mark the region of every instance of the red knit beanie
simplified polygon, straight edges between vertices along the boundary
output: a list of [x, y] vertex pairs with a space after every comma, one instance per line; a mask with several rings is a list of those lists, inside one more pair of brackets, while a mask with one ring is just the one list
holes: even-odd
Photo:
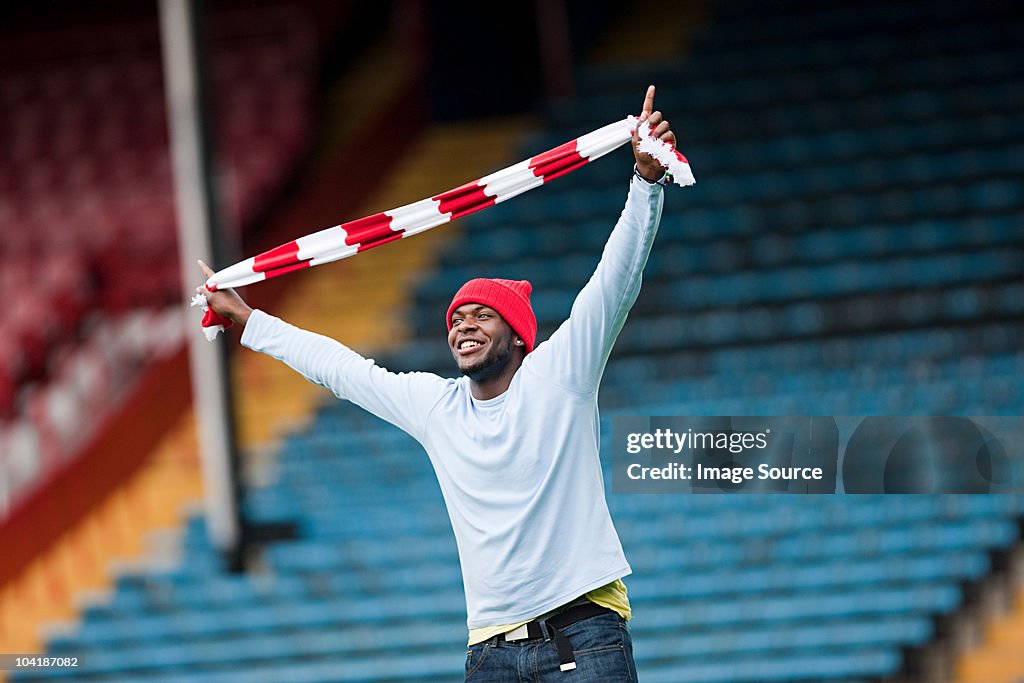
[[475, 303], [488, 306], [498, 312], [525, 344], [526, 353], [533, 351], [537, 330], [537, 321], [529, 298], [533, 287], [527, 280], [518, 280], [478, 278], [466, 282], [455, 295], [448, 309], [446, 322], [448, 330], [452, 329], [452, 314], [459, 307], [468, 303]]

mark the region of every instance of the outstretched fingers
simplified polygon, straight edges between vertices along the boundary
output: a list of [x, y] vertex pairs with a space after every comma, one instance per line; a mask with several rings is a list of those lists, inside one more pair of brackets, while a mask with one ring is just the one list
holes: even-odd
[[654, 111], [654, 104], [655, 86], [648, 87], [640, 119], [645, 125], [637, 125], [633, 131], [633, 147], [637, 171], [642, 177], [650, 182], [655, 182], [665, 175], [666, 169], [656, 158], [647, 152], [642, 152], [639, 146], [643, 143], [640, 139], [642, 127], [651, 138], [675, 147], [676, 137], [664, 115], [659, 111]]
[[647, 90], [640, 119], [643, 121], [651, 117], [653, 111], [653, 107], [655, 92], [655, 85], [650, 85]]

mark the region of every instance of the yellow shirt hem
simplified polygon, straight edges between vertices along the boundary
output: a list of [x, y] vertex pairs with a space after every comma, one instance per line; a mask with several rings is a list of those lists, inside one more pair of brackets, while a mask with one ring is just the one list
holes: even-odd
[[[625, 585], [621, 579], [616, 579], [615, 581], [588, 592], [583, 596], [596, 604], [614, 611], [627, 621], [631, 618], [631, 610], [628, 599]], [[468, 647], [487, 640], [493, 637], [516, 629], [533, 619], [512, 624], [475, 628], [469, 631]]]

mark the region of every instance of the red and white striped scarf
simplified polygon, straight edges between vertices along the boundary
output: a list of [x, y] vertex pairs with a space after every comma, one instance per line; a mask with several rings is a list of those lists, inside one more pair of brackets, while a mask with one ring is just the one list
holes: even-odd
[[[443, 193], [407, 205], [328, 228], [297, 239], [218, 271], [207, 280], [206, 288], [210, 291], [247, 285], [297, 270], [332, 262], [392, 241], [408, 237], [509, 199], [577, 169], [629, 142], [639, 125], [639, 149], [655, 158], [668, 172], [673, 182], [681, 186], [693, 185], [695, 180], [687, 160], [671, 145], [652, 136], [650, 126], [636, 117], [630, 116], [511, 166]], [[206, 337], [211, 340], [232, 323], [207, 308], [204, 295], [196, 295], [191, 303], [206, 310], [202, 324]]]

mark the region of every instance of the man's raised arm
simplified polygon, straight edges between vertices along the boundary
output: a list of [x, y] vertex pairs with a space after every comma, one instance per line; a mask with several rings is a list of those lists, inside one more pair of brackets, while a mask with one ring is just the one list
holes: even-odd
[[[639, 136], [635, 131], [632, 142], [636, 164], [625, 207], [605, 246], [600, 262], [594, 274], [575, 300], [569, 317], [550, 338], [531, 354], [533, 368], [565, 388], [584, 394], [596, 391], [613, 345], [640, 290], [642, 272], [647, 260], [661, 216], [663, 185], [666, 171], [653, 157], [638, 150]], [[650, 124], [653, 136], [675, 145], [675, 136], [660, 111], [653, 111], [655, 88], [650, 85], [646, 94], [640, 119]]]

